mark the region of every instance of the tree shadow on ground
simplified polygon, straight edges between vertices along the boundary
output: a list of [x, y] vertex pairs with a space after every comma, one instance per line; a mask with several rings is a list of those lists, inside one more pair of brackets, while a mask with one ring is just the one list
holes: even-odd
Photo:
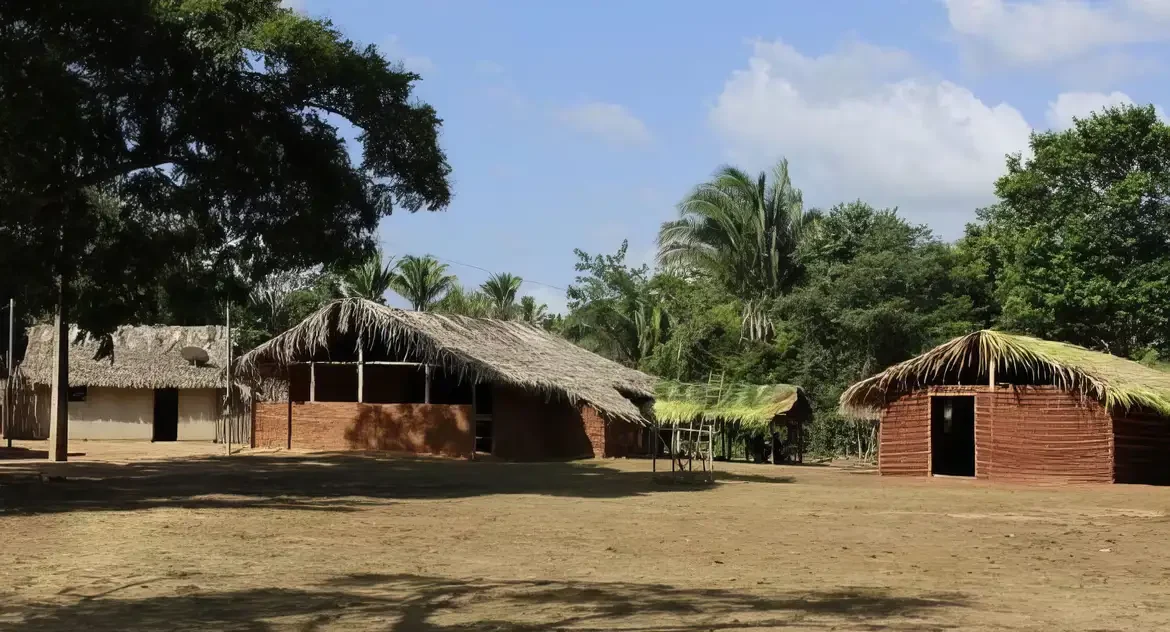
[[[356, 511], [367, 505], [405, 499], [440, 499], [502, 494], [534, 494], [588, 498], [619, 498], [654, 493], [685, 492], [687, 487], [656, 484], [650, 471], [625, 471], [594, 463], [570, 462], [534, 463], [476, 462], [363, 453], [325, 453], [293, 455], [252, 455], [182, 458], [124, 463], [90, 462], [51, 464], [0, 462], [0, 513], [44, 513], [92, 510], [134, 510], [160, 507], [203, 508], [265, 508], [332, 511]], [[724, 472], [719, 480], [792, 482], [784, 477], [738, 476]]]
[[155, 591], [168, 590], [172, 593], [141, 598], [126, 597], [129, 591], [106, 593], [63, 604], [45, 603], [11, 606], [0, 614], [0, 628], [17, 632], [28, 630], [228, 630], [268, 631], [273, 630], [377, 629], [398, 632], [426, 632], [488, 630], [499, 632], [533, 632], [539, 630], [696, 632], [700, 630], [812, 629], [905, 632], [959, 628], [939, 619], [967, 606], [967, 599], [957, 594], [894, 595], [874, 589], [787, 593], [682, 588], [658, 584], [539, 581], [466, 580], [412, 575], [346, 575], [306, 588], [259, 588], [208, 593], [185, 577], [153, 586]]

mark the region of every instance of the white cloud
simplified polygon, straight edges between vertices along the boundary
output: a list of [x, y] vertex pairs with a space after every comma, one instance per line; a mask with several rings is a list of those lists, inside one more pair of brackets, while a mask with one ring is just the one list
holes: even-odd
[[1051, 127], [1058, 130], [1067, 129], [1073, 127], [1073, 118], [1083, 118], [1110, 106], [1131, 105], [1135, 102], [1127, 95], [1121, 92], [1115, 91], [1109, 94], [1094, 92], [1070, 92], [1059, 94], [1055, 101], [1050, 102], [1046, 114], [1046, 120]]
[[951, 29], [980, 49], [989, 53], [999, 60], [1014, 65], [1031, 66], [1078, 60], [1102, 49], [1170, 39], [1170, 3], [1165, 0], [1107, 0], [1099, 3], [1086, 0], [1046, 0], [1024, 1], [1000, 0], [945, 0]]
[[434, 71], [436, 67], [434, 63], [429, 57], [410, 54], [402, 45], [397, 35], [390, 35], [383, 43], [381, 47], [383, 53], [388, 59], [400, 61], [406, 70], [422, 75]]
[[969, 90], [953, 83], [916, 76], [908, 54], [854, 42], [835, 53], [809, 58], [782, 42], [756, 42], [747, 68], [731, 73], [709, 117], [736, 162], [762, 168], [784, 155], [790, 159], [794, 182], [805, 190], [807, 203], [821, 205], [861, 198], [876, 205], [897, 205], [915, 214], [928, 211], [962, 211], [964, 216], [951, 229], [957, 230], [973, 209], [992, 200], [994, 180], [1003, 172], [1006, 154], [1026, 149], [1031, 128], [1019, 111], [1009, 105], [984, 103]]
[[623, 146], [645, 146], [651, 142], [651, 135], [645, 124], [622, 105], [602, 102], [591, 102], [562, 109], [556, 113], [558, 120], [582, 132], [594, 135], [614, 145]]
[[292, 9], [296, 11], [304, 12], [306, 8], [306, 0], [281, 0], [280, 6]]
[[[1058, 95], [1054, 101], [1050, 102], [1046, 114], [1046, 121], [1053, 129], [1062, 130], [1071, 128], [1074, 123], [1073, 118], [1084, 118], [1094, 113], [1100, 113], [1104, 108], [1135, 104], [1134, 100], [1123, 92], [1115, 91], [1111, 93], [1089, 92], [1068, 92]], [[1155, 109], [1160, 119], [1167, 120], [1167, 115], [1161, 107], [1155, 105]]]

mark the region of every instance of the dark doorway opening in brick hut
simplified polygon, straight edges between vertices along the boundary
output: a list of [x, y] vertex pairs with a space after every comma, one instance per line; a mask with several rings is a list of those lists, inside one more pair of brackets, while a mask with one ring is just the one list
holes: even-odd
[[490, 454], [493, 450], [493, 391], [491, 383], [479, 383], [474, 386], [474, 394], [473, 399], [475, 423], [475, 452]]
[[973, 477], [975, 473], [975, 398], [971, 396], [933, 396], [931, 400], [931, 474], [940, 475]]

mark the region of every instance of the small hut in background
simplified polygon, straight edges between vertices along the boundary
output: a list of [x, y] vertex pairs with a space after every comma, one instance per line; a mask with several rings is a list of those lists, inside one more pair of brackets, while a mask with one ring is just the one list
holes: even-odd
[[704, 384], [663, 380], [658, 383], [655, 390], [654, 414], [659, 424], [666, 427], [692, 426], [702, 422], [711, 424], [717, 434], [716, 444], [722, 443], [722, 455], [730, 460], [733, 445], [738, 439], [744, 442], [745, 458], [764, 461], [769, 452], [774, 463], [803, 463], [804, 425], [813, 417], [809, 399], [801, 387], [787, 384], [763, 385], [715, 382]]
[[471, 457], [477, 452], [517, 461], [644, 454], [654, 378], [591, 353], [539, 328], [524, 323], [401, 310], [362, 299], [343, 299], [327, 304], [299, 324], [241, 357], [238, 369], [254, 380], [286, 380], [285, 399], [255, 403], [252, 445], [317, 450], [380, 450]]
[[998, 480], [1089, 482], [1170, 483], [1170, 374], [1115, 356], [1068, 344], [994, 331], [979, 331], [950, 341], [848, 388], [840, 399], [842, 414], [879, 420], [879, 468], [880, 474], [918, 476], [949, 475]]
[[[105, 343], [110, 345], [107, 354], [98, 354], [103, 340], [87, 334], [79, 338], [77, 327], [70, 327], [70, 341], [68, 405], [69, 439], [132, 439], [162, 441], [188, 440], [215, 441], [219, 432], [226, 384], [227, 337], [225, 327], [214, 326], [120, 326]], [[28, 344], [18, 373], [27, 384], [34, 402], [32, 424], [18, 418], [14, 428], [23, 432], [13, 438], [36, 439], [48, 437], [54, 357], [54, 326], [38, 325], [27, 329]]]

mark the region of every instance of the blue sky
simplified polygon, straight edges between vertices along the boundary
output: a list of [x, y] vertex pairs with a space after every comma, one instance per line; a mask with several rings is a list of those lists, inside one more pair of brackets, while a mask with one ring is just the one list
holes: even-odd
[[430, 253], [446, 261], [465, 284], [479, 285], [490, 271], [510, 271], [527, 279], [521, 291], [562, 310], [563, 288], [573, 281], [574, 247], [593, 253], [611, 252], [629, 238], [631, 261], [652, 263], [656, 230], [682, 196], [724, 162], [759, 171], [785, 156], [810, 208], [862, 198], [876, 206], [897, 206], [905, 217], [928, 224], [944, 239], [957, 238], [976, 208], [993, 200], [992, 185], [1008, 152], [1025, 150], [1030, 130], [1059, 127], [1108, 103], [1170, 103], [1163, 60], [1170, 58], [1170, 0], [1035, 0], [826, 0], [822, 2], [732, 1], [720, 6], [690, 0], [506, 1], [285, 0], [313, 16], [329, 18], [354, 41], [374, 44], [424, 77], [415, 94], [435, 107], [444, 120], [442, 143], [453, 167], [454, 201], [444, 213], [394, 214], [381, 227], [382, 246], [393, 255]]

